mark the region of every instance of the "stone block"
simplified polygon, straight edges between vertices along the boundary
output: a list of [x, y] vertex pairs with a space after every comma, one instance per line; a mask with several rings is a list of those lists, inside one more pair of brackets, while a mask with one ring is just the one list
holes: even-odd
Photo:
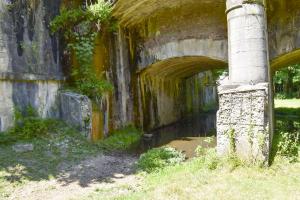
[[[268, 99], [268, 84], [259, 84], [257, 85], [246, 85], [239, 87], [227, 89], [221, 87], [219, 91], [219, 110], [217, 114], [217, 150], [220, 155], [224, 155], [231, 152], [230, 141], [234, 140], [236, 154], [242, 158], [248, 160], [253, 160], [264, 163], [267, 163], [269, 158], [270, 134], [269, 125], [271, 118], [271, 114]], [[228, 133], [230, 130], [234, 130], [234, 135], [231, 139]]]
[[62, 92], [61, 94], [60, 92], [61, 112], [61, 119], [63, 120], [70, 125], [77, 128], [77, 129], [83, 133], [86, 137], [91, 138], [92, 126], [92, 103], [90, 99], [86, 96], [71, 92]]
[[34, 145], [32, 144], [16, 144], [12, 146], [12, 149], [17, 153], [22, 153], [29, 152], [34, 150]]

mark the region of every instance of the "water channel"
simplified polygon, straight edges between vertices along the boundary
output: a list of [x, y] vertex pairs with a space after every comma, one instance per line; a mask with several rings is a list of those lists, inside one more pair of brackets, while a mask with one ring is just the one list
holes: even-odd
[[[208, 112], [210, 113], [200, 114], [195, 116], [191, 116], [169, 125], [152, 130], [144, 135], [142, 144], [142, 148], [144, 151], [153, 147], [170, 146], [175, 148], [183, 152], [188, 158], [195, 157], [195, 149], [200, 145], [206, 147], [216, 147], [216, 112]], [[207, 138], [212, 138], [212, 140], [208, 142]]]
[[[152, 130], [144, 135], [142, 145], [142, 152], [155, 147], [169, 146], [181, 151], [189, 158], [194, 157], [196, 148], [200, 145], [206, 148], [212, 148], [216, 146], [216, 111], [194, 116], [188, 117], [177, 122], [169, 125]], [[274, 137], [276, 141], [277, 135], [283, 132], [287, 132], [291, 134], [296, 134], [300, 132], [300, 118], [294, 118], [287, 116], [277, 116], [276, 120]]]

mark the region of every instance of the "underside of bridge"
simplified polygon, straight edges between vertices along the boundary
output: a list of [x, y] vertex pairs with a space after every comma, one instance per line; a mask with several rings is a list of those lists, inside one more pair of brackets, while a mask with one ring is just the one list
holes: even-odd
[[[110, 130], [134, 124], [148, 130], [172, 123], [192, 113], [201, 112], [206, 105], [215, 103], [219, 97], [218, 128], [218, 152], [223, 155], [233, 150], [242, 156], [267, 162], [272, 136], [272, 91], [270, 87], [272, 71], [299, 62], [300, 50], [300, 0], [225, 0], [116, 0], [114, 4], [112, 14], [119, 25], [114, 33], [108, 32], [97, 38], [94, 59], [97, 75], [103, 75], [114, 85], [114, 91], [105, 100], [98, 114], [98, 123], [102, 123], [106, 133]], [[49, 23], [59, 12], [59, 0], [52, 1], [36, 0], [36, 7], [25, 1], [17, 1], [16, 6], [12, 6], [10, 1], [0, 1], [0, 9], [3, 18], [0, 22], [0, 131], [5, 130], [13, 124], [13, 108], [16, 104], [23, 107], [27, 104], [32, 104], [45, 116], [61, 117], [60, 105], [71, 105], [64, 97], [58, 98], [60, 85], [68, 75], [62, 68], [60, 58], [64, 52], [59, 52], [59, 39], [50, 33]], [[217, 94], [217, 88], [212, 70], [229, 68], [229, 76], [222, 81]], [[64, 2], [75, 2], [79, 5], [81, 1], [76, 0]], [[12, 18], [13, 13], [18, 19]], [[65, 100], [66, 104], [60, 103]], [[70, 98], [79, 97], [75, 95]]]
[[140, 94], [142, 107], [143, 119], [142, 123], [145, 130], [149, 130], [170, 124], [191, 116], [200, 114], [203, 110], [209, 106], [217, 106], [217, 101], [216, 82], [213, 70], [218, 69], [224, 69], [228, 66], [225, 62], [205, 57], [197, 56], [192, 56], [190, 57], [179, 57], [166, 60], [155, 63], [145, 69], [139, 73]]
[[[172, 110], [168, 104], [176, 108], [184, 103], [180, 102], [187, 93], [182, 93], [185, 89], [183, 82], [200, 71], [226, 66], [227, 60], [229, 64], [229, 78], [223, 81], [219, 88], [220, 108], [218, 115], [217, 129], [218, 133], [218, 151], [221, 155], [231, 151], [237, 152], [240, 156], [265, 162], [268, 160], [270, 144], [272, 137], [272, 92], [270, 88], [271, 74], [269, 59], [269, 50], [267, 30], [267, 17], [266, 8], [270, 9], [270, 13], [274, 12], [274, 5], [280, 3], [276, 1], [272, 2], [258, 1], [249, 2], [241, 0], [228, 0], [226, 4], [222, 1], [197, 1], [193, 0], [181, 1], [169, 1], [145, 0], [135, 3], [129, 0], [119, 0], [114, 10], [114, 16], [120, 20], [120, 25], [129, 29], [138, 29], [139, 39], [138, 44], [139, 50], [137, 51], [139, 76], [142, 90], [144, 114], [150, 106], [145, 105], [147, 100], [153, 104], [153, 100], [149, 100], [147, 95], [154, 96], [159, 100], [154, 105], [159, 108], [156, 113], [166, 119], [170, 116], [174, 117], [171, 112], [159, 111], [161, 109]], [[278, 41], [271, 38], [271, 46], [276, 46]], [[167, 120], [161, 120], [162, 124], [172, 122], [175, 118]], [[271, 52], [272, 59], [282, 52]], [[281, 61], [275, 60], [272, 64], [275, 68]], [[275, 21], [275, 17], [269, 15], [270, 21]], [[182, 116], [182, 109], [174, 109], [179, 111]], [[174, 101], [170, 104], [170, 95]], [[250, 138], [254, 138], [249, 145]], [[279, 28], [272, 24], [274, 29]], [[152, 105], [151, 110], [156, 110]], [[148, 124], [146, 119], [143, 124]], [[161, 92], [165, 90], [170, 92]]]

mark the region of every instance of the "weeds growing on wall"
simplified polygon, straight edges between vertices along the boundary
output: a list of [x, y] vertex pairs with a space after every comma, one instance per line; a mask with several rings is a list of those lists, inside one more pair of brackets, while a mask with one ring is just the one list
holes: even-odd
[[236, 141], [236, 136], [235, 129], [231, 128], [227, 131], [227, 135], [229, 140], [229, 146], [230, 144], [229, 148], [230, 152], [229, 152], [231, 155], [236, 153], [236, 143], [235, 139]]
[[62, 32], [64, 37], [68, 44], [66, 49], [73, 55], [75, 55], [76, 65], [71, 67], [71, 87], [75, 90], [95, 100], [100, 100], [103, 94], [108, 91], [112, 90], [112, 86], [109, 82], [105, 80], [105, 77], [98, 77], [95, 72], [95, 68], [93, 65], [93, 57], [95, 45], [94, 46], [95, 39], [99, 33], [109, 29], [113, 26], [111, 14], [112, 8], [112, 4], [104, 0], [99, 0], [94, 3], [86, 3], [87, 6], [68, 10], [62, 10], [60, 15], [55, 18], [50, 24], [52, 32]]

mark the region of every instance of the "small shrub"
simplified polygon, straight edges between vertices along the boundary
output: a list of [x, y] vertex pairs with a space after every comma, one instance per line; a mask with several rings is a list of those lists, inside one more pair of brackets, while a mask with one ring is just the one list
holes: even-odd
[[282, 156], [286, 157], [290, 159], [290, 161], [294, 161], [297, 160], [299, 151], [300, 149], [300, 136], [299, 132], [293, 132], [295, 133], [287, 132], [281, 132], [279, 136], [279, 139], [277, 149], [278, 147], [277, 153]]
[[242, 162], [235, 153], [231, 154], [228, 155], [228, 156], [221, 158], [218, 156], [215, 148], [205, 148], [201, 146], [198, 146], [195, 151], [197, 156], [197, 158], [196, 158], [202, 166], [203, 167], [210, 170], [216, 170], [219, 166], [228, 167], [232, 170], [243, 164]]
[[158, 148], [152, 149], [145, 153], [141, 155], [141, 156], [137, 164], [138, 169], [142, 171], [145, 171], [149, 173], [160, 170], [161, 169], [167, 166], [173, 166], [182, 162], [185, 160], [185, 155], [181, 152], [177, 151], [176, 149], [169, 147], [165, 147], [161, 148]]
[[198, 148], [195, 149], [195, 151], [197, 157], [204, 156], [206, 151], [205, 148], [200, 145], [196, 147]]
[[300, 108], [275, 108], [275, 114], [281, 116], [288, 116], [286, 117], [292, 116], [296, 118], [300, 118]]
[[286, 94], [282, 93], [276, 93], [275, 95], [275, 99], [281, 99], [279, 100], [287, 99], [288, 98]]
[[228, 140], [229, 138], [230, 148], [230, 154], [234, 154], [236, 151], [235, 137], [236, 137], [235, 129], [231, 128], [227, 131]]
[[218, 157], [215, 149], [208, 149], [206, 152], [204, 162], [205, 167], [211, 170], [213, 170], [217, 169], [217, 168], [220, 163], [220, 158]]
[[[235, 154], [231, 155], [230, 155], [226, 158], [225, 159], [225, 164], [229, 167], [231, 171], [235, 169], [240, 166], [241, 166], [245, 164], [245, 161], [243, 161]], [[254, 164], [256, 163], [251, 163]]]
[[6, 144], [13, 143], [19, 140], [28, 140], [39, 137], [47, 135], [50, 132], [55, 130], [57, 123], [57, 121], [53, 119], [43, 119], [38, 116], [38, 112], [31, 106], [28, 106], [22, 113], [19, 108], [15, 108], [15, 124], [12, 128], [5, 132], [0, 134], [0, 144]]

